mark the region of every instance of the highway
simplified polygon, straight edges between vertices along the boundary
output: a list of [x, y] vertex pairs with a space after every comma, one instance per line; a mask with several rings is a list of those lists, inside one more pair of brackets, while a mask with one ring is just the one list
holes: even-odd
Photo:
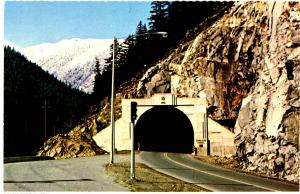
[[163, 173], [185, 181], [194, 184], [212, 191], [282, 191], [299, 191], [299, 186], [295, 184], [291, 184], [261, 177], [254, 176], [229, 170], [202, 162], [198, 160], [193, 159], [191, 155], [183, 154], [168, 153], [158, 152], [140, 152], [139, 158], [146, 164], [154, 169]]

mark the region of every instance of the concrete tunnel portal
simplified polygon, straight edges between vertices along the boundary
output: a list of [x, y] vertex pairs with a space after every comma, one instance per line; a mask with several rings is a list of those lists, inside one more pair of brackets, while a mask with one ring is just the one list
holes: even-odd
[[184, 113], [173, 106], [155, 106], [148, 110], [140, 116], [136, 123], [135, 130], [135, 149], [143, 151], [173, 152], [178, 153], [192, 153], [194, 146], [194, 132], [193, 127], [188, 117]]
[[[206, 146], [207, 130], [205, 126], [209, 126], [209, 136], [211, 144], [211, 153], [222, 156], [235, 153], [234, 139], [235, 135], [231, 131], [214, 121], [206, 117], [207, 107], [206, 95], [200, 95], [196, 98], [182, 97], [178, 97], [169, 93], [157, 93], [149, 98], [129, 99], [122, 99], [122, 117], [115, 122], [115, 148], [118, 150], [131, 150], [131, 102], [137, 102], [137, 113], [138, 117], [136, 121], [135, 134], [135, 149], [150, 151], [161, 151], [183, 153], [192, 153], [194, 147], [201, 153], [206, 151]], [[98, 146], [107, 151], [111, 151], [112, 139], [112, 127], [108, 126], [92, 137]], [[205, 125], [205, 118], [207, 120]]]

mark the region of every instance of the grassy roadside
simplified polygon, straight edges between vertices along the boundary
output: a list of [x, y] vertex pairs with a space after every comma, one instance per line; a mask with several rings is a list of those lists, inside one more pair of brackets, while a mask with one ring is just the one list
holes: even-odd
[[115, 182], [127, 187], [132, 191], [142, 191], [147, 192], [145, 191], [158, 192], [170, 192], [168, 191], [177, 192], [190, 192], [209, 191], [205, 189], [190, 183], [187, 183], [169, 176], [165, 175], [150, 168], [144, 164], [138, 163], [136, 165], [136, 180], [130, 180], [129, 176], [130, 174], [130, 162], [122, 162], [124, 163], [119, 163], [111, 165], [106, 165], [106, 170], [109, 176], [114, 177]]

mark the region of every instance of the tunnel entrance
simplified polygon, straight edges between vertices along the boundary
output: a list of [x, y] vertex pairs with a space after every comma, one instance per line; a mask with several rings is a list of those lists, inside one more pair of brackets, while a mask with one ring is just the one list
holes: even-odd
[[188, 117], [181, 111], [177, 109], [173, 106], [155, 106], [141, 115], [136, 124], [135, 131], [135, 150], [150, 151], [169, 152], [184, 153], [192, 153], [194, 145], [194, 134], [192, 125]]

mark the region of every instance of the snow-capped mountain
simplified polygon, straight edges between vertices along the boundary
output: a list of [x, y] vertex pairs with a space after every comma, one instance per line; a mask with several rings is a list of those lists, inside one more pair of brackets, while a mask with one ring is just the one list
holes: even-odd
[[105, 66], [104, 59], [108, 57], [109, 53], [110, 46], [114, 40], [110, 39], [81, 39], [75, 38], [60, 41], [56, 43], [45, 43], [24, 48], [21, 49], [21, 53], [27, 57], [31, 61], [38, 64], [40, 66], [46, 71], [47, 71], [55, 76], [60, 80], [70, 84], [72, 87], [77, 88], [85, 92], [89, 93], [93, 92], [94, 71], [93, 71], [96, 59], [97, 58], [102, 66], [102, 70]]

